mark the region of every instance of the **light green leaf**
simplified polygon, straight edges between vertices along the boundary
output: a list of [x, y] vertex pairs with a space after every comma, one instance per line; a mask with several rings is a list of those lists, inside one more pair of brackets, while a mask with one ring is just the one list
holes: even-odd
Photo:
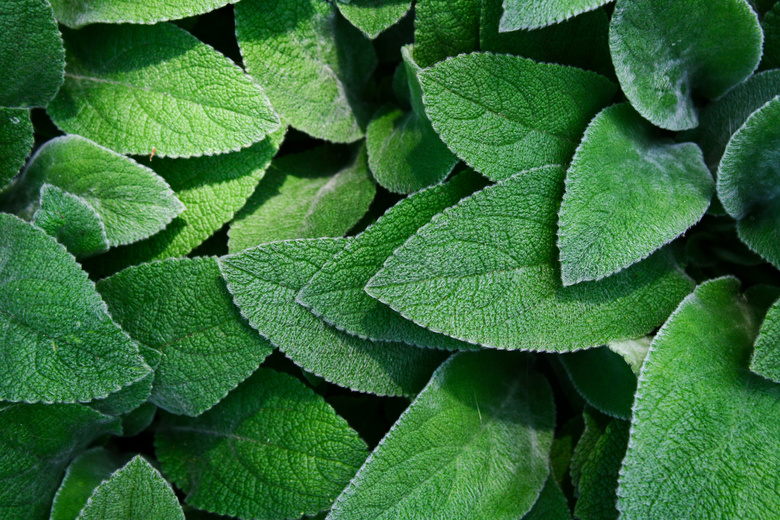
[[634, 373], [638, 376], [652, 342], [653, 336], [645, 336], [635, 339], [623, 340], [608, 342], [607, 347], [614, 352], [622, 356], [632, 369]]
[[67, 65], [64, 84], [47, 109], [52, 119], [64, 132], [82, 135], [120, 153], [180, 157], [215, 154], [238, 150], [260, 140], [279, 127], [279, 118], [272, 110], [261, 88], [233, 62], [187, 32], [171, 24], [161, 23], [154, 25], [99, 25], [66, 33]]
[[370, 40], [342, 18], [333, 3], [317, 0], [244, 0], [235, 6], [237, 38], [247, 70], [263, 87], [276, 110], [294, 127], [318, 138], [336, 142], [352, 142], [362, 138], [372, 110], [363, 99], [364, 91], [377, 61]]
[[33, 128], [30, 117], [30, 111], [26, 109], [13, 109], [0, 107], [0, 192], [4, 191], [21, 169], [33, 146]]
[[539, 1], [513, 0], [503, 0], [504, 12], [500, 22], [499, 31], [504, 32], [514, 31], [520, 29], [533, 29], [559, 23], [582, 13], [593, 10], [612, 1], [610, 0], [543, 0]]
[[119, 421], [79, 404], [56, 404], [52, 405], [32, 404], [2, 404], [0, 408], [0, 450], [0, 518], [11, 520], [43, 520], [48, 518], [51, 502], [59, 485], [64, 471], [71, 459], [85, 448], [95, 439], [103, 435], [120, 433]]
[[740, 239], [753, 250], [776, 267], [780, 266], [780, 95], [753, 113], [731, 138], [723, 155], [718, 171], [717, 189], [719, 197], [729, 215], [738, 220], [737, 229]]
[[229, 4], [237, 2], [239, 0], [167, 0], [163, 2], [128, 0], [80, 0], [76, 2], [69, 0], [51, 0], [55, 16], [59, 22], [73, 28], [79, 28], [89, 24], [98, 23], [123, 23], [152, 24], [162, 21], [173, 20], [197, 15], [209, 12]]
[[501, 180], [523, 170], [550, 164], [563, 164], [569, 161], [588, 122], [615, 94], [615, 86], [604, 78], [589, 71], [552, 64], [537, 63], [520, 57], [487, 53], [475, 53], [451, 58], [420, 73], [426, 111], [441, 138], [457, 156], [492, 180]]
[[357, 223], [366, 212], [377, 191], [368, 168], [365, 146], [360, 148], [351, 158], [347, 150], [332, 146], [325, 146], [305, 152], [286, 156], [273, 162], [266, 175], [245, 206], [236, 216], [229, 231], [229, 249], [231, 253], [272, 241], [299, 238], [332, 237], [342, 236]]
[[579, 482], [579, 495], [574, 512], [576, 517], [581, 520], [617, 520], [619, 512], [616, 508], [616, 491], [622, 461], [625, 454], [629, 439], [630, 422], [625, 421], [613, 420], [591, 450], [582, 470], [582, 475]]
[[139, 354], [137, 345], [113, 322], [93, 285], [71, 255], [59, 244], [41, 230], [11, 215], [0, 213], [0, 335], [2, 348], [0, 352], [0, 399], [11, 401], [42, 402], [65, 402], [86, 401], [105, 396], [144, 377], [150, 370]]
[[63, 44], [51, 7], [46, 0], [4, 0], [3, 8], [0, 12], [0, 61], [3, 71], [0, 77], [0, 106], [21, 108], [38, 107], [45, 107], [57, 92], [63, 82], [63, 71], [65, 66]]
[[427, 330], [403, 318], [387, 306], [367, 294], [362, 288], [382, 266], [387, 257], [420, 227], [429, 221], [432, 217], [484, 185], [481, 177], [472, 172], [465, 172], [445, 184], [432, 187], [411, 195], [394, 206], [374, 224], [356, 237], [348, 241], [344, 249], [327, 262], [308, 282], [297, 296], [295, 300], [335, 327], [357, 336], [374, 340], [398, 341], [429, 348], [468, 349], [474, 346]]
[[624, 93], [636, 110], [644, 117], [657, 126], [671, 130], [683, 130], [697, 127], [698, 119], [694, 104], [694, 96], [716, 99], [747, 78], [757, 68], [761, 55], [763, 37], [756, 14], [745, 0], [713, 0], [703, 3], [696, 0], [617, 0], [610, 27], [610, 46], [617, 75]]
[[780, 3], [776, 2], [771, 10], [765, 14], [761, 24], [764, 35], [763, 55], [759, 70], [775, 69], [780, 67]]
[[530, 511], [526, 515], [522, 517], [522, 520], [571, 520], [571, 514], [568, 508], [567, 499], [556, 482], [554, 477], [550, 474], [537, 500]]
[[261, 368], [213, 409], [196, 418], [165, 415], [156, 435], [156, 451], [164, 471], [187, 495], [186, 502], [192, 506], [222, 514], [260, 520], [297, 517], [327, 509], [354, 474], [365, 458], [365, 444], [340, 416], [318, 395], [292, 376]]
[[780, 300], [778, 300], [768, 311], [759, 331], [754, 347], [754, 351], [751, 358], [750, 369], [754, 372], [768, 379], [780, 383]]
[[678, 518], [699, 519], [774, 518], [780, 516], [780, 501], [777, 494], [777, 470], [780, 466], [778, 416], [780, 386], [748, 371], [748, 360], [761, 318], [738, 292], [740, 284], [735, 278], [723, 278], [704, 283], [685, 299], [656, 336], [642, 371], [637, 392], [628, 450], [621, 470], [618, 507], [624, 520], [648, 520]]
[[692, 286], [692, 282], [676, 265], [669, 250], [663, 250], [624, 271], [603, 280], [562, 287], [555, 243], [558, 204], [563, 190], [563, 170], [556, 165], [523, 172], [496, 185], [488, 187], [439, 214], [400, 247], [366, 286], [366, 291], [417, 324], [462, 340], [496, 348], [560, 352], [571, 351], [646, 334], [663, 322]]
[[545, 379], [529, 368], [522, 356], [501, 352], [485, 351], [455, 355], [438, 369], [431, 380], [391, 429], [334, 504], [328, 520], [411, 519], [467, 519], [516, 520], [530, 510], [542, 490], [549, 473], [549, 454], [555, 420], [552, 393]]
[[665, 137], [636, 113], [628, 104], [624, 103], [604, 109], [589, 125], [567, 172], [565, 192], [559, 214], [558, 244], [563, 285], [570, 285], [589, 280], [598, 280], [615, 273], [643, 259], [681, 235], [701, 219], [708, 207], [715, 191], [715, 183], [703, 159], [701, 150], [694, 143], [676, 143]]
[[348, 239], [310, 239], [269, 243], [221, 258], [220, 267], [235, 301], [255, 328], [302, 368], [331, 382], [354, 390], [382, 395], [413, 395], [425, 385], [434, 369], [446, 357], [443, 353], [399, 343], [385, 342], [374, 342], [349, 335], [330, 326], [295, 301], [296, 295], [321, 268], [346, 246]]
[[274, 348], [248, 325], [235, 306], [222, 278], [215, 258], [202, 257], [194, 259], [171, 259], [131, 267], [97, 283], [97, 288], [105, 300], [112, 315], [128, 334], [143, 345], [160, 353], [162, 358], [156, 367], [151, 402], [172, 413], [196, 416], [213, 406], [254, 371]]
[[336, 5], [343, 16], [370, 38], [374, 39], [382, 32], [400, 20], [409, 10], [411, 6], [411, 0], [337, 0]]

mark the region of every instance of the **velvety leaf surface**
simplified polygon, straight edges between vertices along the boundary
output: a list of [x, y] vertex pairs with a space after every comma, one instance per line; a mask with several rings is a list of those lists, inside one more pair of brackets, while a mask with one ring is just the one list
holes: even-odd
[[588, 122], [614, 96], [615, 88], [607, 79], [589, 71], [552, 64], [537, 63], [520, 57], [487, 53], [473, 53], [448, 59], [420, 73], [426, 111], [436, 131], [456, 155], [492, 180], [503, 180], [522, 170], [549, 164], [562, 164], [569, 161]]
[[756, 252], [776, 267], [780, 267], [780, 154], [780, 97], [776, 97], [751, 115], [732, 137], [727, 146], [719, 166], [717, 186], [719, 197], [729, 215], [738, 220], [737, 229], [740, 239]]
[[161, 2], [146, 0], [82, 0], [75, 2], [68, 0], [51, 0], [52, 6], [56, 17], [59, 22], [73, 28], [79, 28], [86, 25], [96, 23], [129, 23], [152, 24], [162, 21], [173, 20], [193, 16], [211, 11], [229, 4], [237, 2], [239, 0], [168, 0]]
[[0, 108], [0, 193], [8, 186], [22, 167], [33, 146], [33, 129], [30, 117], [30, 111], [25, 109]]
[[113, 322], [93, 284], [65, 248], [39, 229], [11, 215], [0, 213], [0, 352], [0, 398], [4, 400], [34, 402], [65, 402], [86, 401], [105, 396], [145, 376], [150, 370], [139, 354], [137, 345]]
[[636, 110], [653, 124], [671, 130], [681, 130], [697, 127], [698, 119], [694, 104], [694, 96], [716, 99], [747, 78], [757, 67], [760, 59], [763, 37], [756, 14], [745, 0], [713, 0], [703, 4], [695, 0], [617, 0], [610, 27], [610, 45], [617, 75], [624, 93]]
[[327, 324], [301, 305], [295, 302], [296, 295], [321, 268], [346, 246], [348, 239], [310, 239], [269, 243], [220, 259], [220, 268], [236, 303], [255, 328], [302, 368], [331, 382], [354, 390], [382, 395], [413, 395], [425, 385], [434, 369], [446, 357], [443, 353], [394, 342], [374, 342], [346, 334]]
[[589, 125], [567, 172], [565, 192], [559, 214], [558, 244], [563, 285], [569, 285], [588, 280], [597, 280], [615, 273], [645, 258], [686, 231], [703, 216], [715, 191], [715, 183], [703, 159], [701, 150], [694, 143], [674, 143], [641, 118], [628, 104], [618, 104], [603, 110]]
[[475, 346], [427, 330], [402, 317], [383, 303], [369, 296], [363, 289], [370, 278], [380, 270], [385, 260], [415, 232], [435, 215], [484, 185], [481, 177], [472, 172], [464, 172], [445, 184], [432, 187], [413, 194], [398, 203], [384, 214], [378, 221], [356, 237], [348, 241], [344, 249], [327, 262], [308, 282], [297, 296], [296, 301], [307, 307], [327, 322], [339, 329], [358, 336], [374, 340], [399, 341], [430, 348], [469, 349]]
[[529, 368], [522, 356], [503, 352], [485, 351], [455, 355], [440, 367], [431, 380], [391, 429], [335, 503], [328, 520], [409, 519], [463, 519], [482, 518], [514, 520], [528, 512], [536, 501], [549, 474], [549, 455], [555, 419], [552, 393], [544, 378]]
[[62, 474], [73, 456], [81, 451], [95, 439], [103, 435], [120, 433], [119, 421], [79, 404], [2, 404], [0, 408], [0, 450], [0, 517], [7, 519], [43, 520], [48, 518], [51, 501], [60, 483]]
[[3, 71], [0, 77], [0, 106], [21, 108], [36, 107], [45, 107], [54, 96], [62, 84], [65, 63], [62, 39], [53, 16], [51, 7], [46, 0], [4, 0], [3, 8], [0, 12], [0, 61]]
[[370, 38], [374, 39], [382, 32], [400, 20], [411, 7], [411, 0], [337, 0], [336, 5], [343, 16]]
[[260, 87], [234, 63], [187, 32], [171, 24], [162, 23], [154, 25], [98, 25], [66, 33], [67, 65], [64, 84], [47, 110], [52, 119], [64, 132], [82, 135], [119, 153], [179, 157], [215, 154], [238, 150], [260, 140], [279, 127], [279, 120]]
[[496, 348], [564, 352], [646, 334], [665, 320], [679, 302], [691, 289], [691, 280], [677, 268], [669, 251], [664, 250], [624, 271], [603, 280], [562, 287], [555, 243], [558, 202], [563, 192], [563, 170], [556, 165], [523, 172], [501, 183], [486, 188], [436, 216], [398, 249], [365, 287], [368, 293], [420, 325], [462, 340]]
[[750, 369], [754, 372], [764, 377], [780, 383], [780, 299], [768, 311], [764, 321], [760, 329], [759, 334], [755, 342], [754, 349], [750, 364]]
[[340, 416], [319, 396], [299, 381], [288, 375], [262, 368], [212, 409], [196, 419], [166, 415], [156, 436], [157, 454], [165, 473], [187, 494], [186, 502], [198, 508], [226, 515], [258, 519], [294, 518], [326, 509], [349, 481], [365, 458], [365, 444]]
[[196, 416], [213, 406], [254, 371], [274, 348], [249, 326], [236, 308], [221, 276], [216, 259], [203, 257], [194, 259], [171, 259], [131, 267], [98, 283], [97, 287], [117, 322], [138, 342], [161, 353], [161, 359], [156, 369], [151, 401], [171, 413]]
[[759, 67], [761, 70], [774, 69], [780, 67], [780, 3], [776, 2], [771, 10], [764, 15], [761, 25], [764, 35], [763, 56]]
[[528, 513], [522, 517], [522, 520], [571, 520], [571, 514], [568, 508], [567, 499], [556, 482], [554, 477], [550, 475], [547, 480], [536, 502]]
[[318, 138], [336, 142], [352, 142], [362, 138], [371, 110], [363, 99], [363, 92], [376, 64], [376, 56], [369, 39], [340, 16], [337, 7], [331, 3], [318, 0], [245, 0], [236, 5], [236, 34], [247, 71], [262, 85], [276, 110], [294, 127]]
[[505, 32], [521, 29], [533, 29], [561, 22], [584, 12], [593, 10], [612, 0], [543, 0], [530, 2], [523, 0], [503, 0], [504, 12], [500, 22], [500, 31]]
[[618, 508], [624, 520], [647, 520], [677, 518], [701, 519], [772, 518], [780, 515], [780, 500], [776, 492], [777, 474], [780, 458], [775, 448], [780, 440], [780, 432], [777, 428], [780, 398], [780, 386], [748, 371], [748, 361], [761, 316], [756, 316], [749, 304], [738, 292], [740, 283], [732, 277], [705, 282], [683, 301], [655, 338], [639, 380], [629, 445], [620, 476]]

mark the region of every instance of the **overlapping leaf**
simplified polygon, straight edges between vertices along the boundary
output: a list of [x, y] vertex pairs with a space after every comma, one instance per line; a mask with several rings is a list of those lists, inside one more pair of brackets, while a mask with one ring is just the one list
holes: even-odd
[[547, 480], [536, 502], [530, 511], [526, 515], [522, 517], [522, 520], [571, 520], [571, 515], [567, 503], [567, 499], [556, 482], [554, 477], [550, 475]]
[[382, 32], [400, 20], [411, 7], [411, 0], [337, 0], [336, 5], [343, 16], [370, 38], [375, 38]]
[[12, 109], [0, 107], [0, 193], [8, 186], [24, 164], [25, 160], [30, 153], [33, 143], [33, 129], [30, 117], [30, 111], [25, 109]]
[[239, 0], [168, 0], [164, 2], [128, 0], [81, 0], [77, 2], [66, 0], [50, 0], [58, 22], [73, 28], [79, 28], [86, 25], [96, 23], [131, 23], [152, 24], [162, 21], [173, 20], [193, 16], [211, 11], [229, 4], [237, 2]]
[[523, 0], [503, 0], [504, 12], [500, 22], [500, 31], [505, 32], [521, 29], [533, 29], [561, 22], [584, 12], [593, 10], [612, 0], [543, 0], [531, 2]]
[[780, 3], [775, 2], [773, 8], [764, 15], [761, 25], [764, 35], [763, 55], [760, 65], [760, 70], [777, 69], [780, 65]]
[[616, 494], [618, 478], [621, 467], [621, 463], [625, 454], [629, 438], [630, 422], [614, 419], [608, 426], [591, 451], [582, 469], [582, 475], [579, 481], [579, 495], [574, 513], [577, 518], [583, 520], [617, 520], [619, 515], [616, 505], [617, 498]]
[[637, 377], [623, 358], [605, 346], [576, 352], [561, 356], [560, 359], [575, 387], [589, 404], [603, 413], [622, 419], [630, 419], [632, 406], [637, 383]]
[[755, 342], [753, 354], [751, 358], [750, 367], [752, 371], [760, 375], [776, 382], [780, 383], [780, 300], [778, 300], [768, 311]]

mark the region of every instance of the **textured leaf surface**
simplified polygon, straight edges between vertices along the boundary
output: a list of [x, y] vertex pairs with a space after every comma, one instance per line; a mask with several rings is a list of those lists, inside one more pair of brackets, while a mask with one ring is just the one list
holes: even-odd
[[119, 153], [179, 157], [215, 154], [238, 150], [260, 140], [279, 127], [279, 122], [261, 88], [234, 63], [185, 31], [171, 24], [162, 23], [150, 26], [134, 25], [98, 25], [66, 33], [67, 68], [65, 82], [47, 110], [53, 121], [65, 132], [82, 135]]
[[561, 287], [555, 242], [558, 203], [563, 191], [563, 170], [555, 165], [524, 172], [498, 184], [484, 189], [434, 217], [389, 258], [382, 269], [366, 285], [367, 292], [420, 325], [459, 339], [497, 348], [564, 352], [599, 345], [609, 341], [640, 336], [662, 323], [691, 288], [691, 280], [676, 267], [668, 250], [662, 251], [624, 271], [600, 281]]
[[3, 70], [0, 80], [0, 106], [23, 108], [32, 107], [45, 107], [57, 92], [63, 81], [63, 72], [65, 64], [62, 40], [52, 13], [51, 5], [45, 0], [5, 0], [0, 15], [0, 60]]
[[394, 425], [334, 504], [328, 520], [363, 520], [384, 518], [407, 519], [461, 519], [482, 518], [516, 520], [530, 510], [542, 490], [549, 473], [549, 455], [555, 418], [551, 391], [546, 381], [526, 365], [523, 357], [503, 352], [486, 351], [478, 353], [464, 353], [453, 357], [439, 368], [429, 383]]
[[754, 346], [754, 351], [751, 359], [750, 368], [755, 373], [779, 383], [780, 383], [780, 300], [778, 300], [768, 311], [760, 330]]
[[33, 129], [30, 117], [30, 111], [25, 109], [14, 109], [0, 107], [0, 193], [8, 186], [22, 167], [33, 146]]
[[410, 395], [416, 393], [425, 385], [434, 369], [445, 357], [443, 353], [394, 342], [374, 342], [346, 334], [327, 324], [295, 301], [296, 295], [322, 266], [343, 250], [348, 239], [309, 239], [269, 243], [220, 259], [220, 267], [235, 301], [255, 328], [302, 368], [336, 384], [359, 391], [385, 395]]
[[644, 117], [657, 126], [672, 130], [681, 130], [697, 127], [698, 119], [694, 104], [694, 96], [716, 99], [747, 78], [757, 68], [761, 55], [763, 36], [755, 13], [745, 0], [714, 0], [703, 4], [695, 0], [617, 0], [610, 28], [610, 45], [617, 75], [624, 93], [636, 110]]
[[340, 16], [337, 7], [331, 3], [318, 0], [245, 0], [236, 5], [236, 35], [247, 70], [263, 87], [276, 110], [294, 127], [318, 138], [336, 142], [351, 142], [362, 138], [371, 112], [363, 97], [363, 92], [376, 64], [376, 57], [370, 40]]
[[[131, 413], [146, 403], [151, 394], [152, 385], [155, 373], [151, 372], [140, 380], [115, 392], [104, 398], [91, 401], [87, 404], [92, 408], [104, 414], [114, 416], [120, 416]], [[149, 365], [154, 369], [159, 363], [159, 356], [154, 354], [147, 356], [148, 349], [142, 346], [139, 350]], [[123, 429], [123, 436], [127, 434]]]
[[764, 35], [763, 55], [760, 67], [761, 70], [774, 69], [780, 67], [780, 3], [776, 2], [771, 10], [765, 14], [761, 24]]
[[571, 478], [576, 492], [578, 492], [583, 470], [583, 469], [596, 445], [603, 435], [610, 422], [610, 418], [602, 414], [589, 406], [585, 406], [582, 416], [583, 416], [584, 428], [580, 436], [571, 458], [570, 471]]
[[364, 285], [382, 266], [387, 257], [420, 227], [426, 223], [435, 215], [484, 185], [479, 175], [467, 171], [446, 184], [435, 186], [411, 195], [394, 206], [373, 225], [356, 237], [348, 241], [343, 251], [339, 252], [316, 273], [297, 296], [296, 300], [337, 328], [358, 336], [375, 340], [400, 341], [420, 346], [435, 348], [467, 349], [473, 346], [427, 330], [400, 316], [386, 305], [371, 297], [363, 290]]
[[112, 315], [132, 337], [145, 346], [159, 352], [162, 358], [156, 368], [151, 402], [172, 413], [196, 416], [213, 406], [254, 371], [274, 347], [249, 326], [236, 308], [220, 274], [215, 258], [191, 259], [171, 259], [132, 267], [98, 283], [97, 287], [105, 300]]
[[616, 508], [616, 496], [617, 484], [623, 458], [625, 454], [629, 439], [630, 422], [615, 420], [611, 422], [593, 448], [583, 468], [579, 484], [579, 494], [574, 513], [577, 518], [583, 520], [617, 520], [619, 514]]
[[166, 474], [187, 493], [186, 502], [198, 508], [244, 518], [268, 519], [297, 517], [327, 509], [340, 491], [349, 481], [365, 458], [365, 444], [347, 424], [322, 398], [291, 376], [261, 368], [213, 409], [196, 418], [189, 418], [166, 415], [156, 437], [157, 454]]
[[593, 10], [607, 3], [612, 0], [545, 0], [530, 2], [523, 0], [503, 0], [504, 12], [500, 22], [500, 31], [514, 31], [520, 29], [533, 29], [561, 22], [584, 12]]
[[300, 238], [331, 237], [342, 236], [359, 221], [366, 212], [376, 193], [376, 188], [369, 172], [365, 148], [361, 148], [353, 158], [342, 148], [327, 146], [285, 157], [273, 162], [265, 177], [247, 203], [236, 216], [229, 231], [229, 250], [235, 252], [270, 241]]
[[158, 22], [183, 18], [209, 12], [228, 4], [234, 3], [239, 0], [167, 0], [163, 2], [128, 0], [82, 0], [75, 2], [68, 0], [52, 0], [52, 6], [56, 17], [59, 22], [73, 28], [79, 28], [86, 25], [96, 23], [132, 23], [153, 24]]
[[628, 451], [621, 470], [618, 507], [624, 520], [683, 518], [696, 519], [771, 518], [780, 516], [780, 500], [776, 492], [777, 470], [780, 465], [780, 456], [775, 448], [780, 440], [778, 425], [780, 386], [747, 370], [749, 357], [760, 319], [738, 292], [739, 282], [731, 277], [705, 282], [685, 299], [655, 338], [640, 378]]
[[681, 235], [703, 216], [715, 191], [715, 183], [704, 162], [701, 150], [694, 143], [674, 143], [641, 118], [627, 103], [606, 108], [590, 124], [567, 172], [565, 193], [559, 214], [558, 244], [563, 284], [570, 285], [587, 280], [598, 280], [632, 265]]
[[0, 517], [7, 519], [44, 520], [49, 518], [49, 508], [66, 467], [71, 459], [100, 435], [120, 433], [119, 422], [115, 419], [101, 414], [85, 406], [77, 404], [56, 404], [52, 405], [32, 404], [2, 404], [0, 408], [0, 450]]
[[609, 342], [606, 346], [614, 352], [622, 356], [626, 362], [630, 365], [634, 373], [638, 376], [640, 372], [653, 338], [652, 336], [645, 336], [640, 338]]
[[751, 115], [730, 140], [719, 166], [717, 186], [719, 197], [729, 215], [738, 220], [737, 228], [739, 236], [749, 247], [775, 266], [780, 268], [780, 154], [780, 96], [770, 101]]
[[570, 377], [574, 386], [588, 403], [600, 411], [611, 416], [623, 419], [630, 419], [632, 406], [637, 383], [637, 377], [623, 358], [605, 346], [571, 353], [561, 356], [560, 360]]
[[382, 32], [400, 20], [411, 7], [411, 0], [337, 0], [336, 5], [343, 16], [370, 38], [374, 39]]
[[65, 249], [41, 230], [13, 216], [0, 213], [0, 352], [0, 398], [11, 401], [44, 402], [63, 402], [86, 401], [105, 396], [145, 376], [150, 370], [139, 354], [137, 345], [113, 322], [92, 283]]
[[549, 164], [562, 164], [569, 161], [588, 122], [614, 95], [616, 87], [607, 80], [593, 72], [551, 64], [543, 64], [519, 57], [486, 53], [474, 53], [451, 58], [420, 73], [426, 111], [435, 129], [453, 152], [471, 166], [493, 180], [505, 179], [522, 170]]

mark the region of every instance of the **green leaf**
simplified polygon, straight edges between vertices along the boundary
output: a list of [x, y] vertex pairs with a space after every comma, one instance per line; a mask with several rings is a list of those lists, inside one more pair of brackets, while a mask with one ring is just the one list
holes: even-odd
[[362, 146], [352, 158], [344, 149], [332, 146], [324, 146], [306, 152], [285, 156], [272, 163], [265, 177], [245, 206], [236, 216], [229, 229], [229, 249], [231, 253], [272, 241], [299, 238], [334, 237], [342, 236], [358, 222], [366, 212], [377, 191], [367, 165], [366, 149]]
[[586, 405], [582, 415], [584, 423], [584, 429], [579, 439], [571, 459], [570, 472], [572, 483], [578, 492], [584, 466], [587, 462], [596, 445], [603, 435], [610, 422], [610, 418], [601, 414], [600, 412]]
[[523, 172], [496, 185], [488, 187], [439, 214], [400, 247], [366, 286], [366, 291], [417, 324], [459, 339], [494, 348], [563, 352], [600, 345], [613, 340], [642, 336], [661, 324], [692, 287], [691, 281], [675, 264], [669, 251], [664, 250], [629, 268], [603, 280], [562, 287], [555, 243], [558, 203], [563, 191], [563, 169], [556, 165]]
[[765, 14], [761, 24], [764, 36], [763, 54], [759, 69], [761, 70], [774, 69], [780, 67], [780, 2], [776, 2], [771, 10]]
[[150, 370], [139, 354], [137, 345], [113, 322], [92, 283], [66, 249], [41, 230], [13, 216], [0, 213], [0, 332], [3, 362], [0, 371], [0, 399], [11, 401], [42, 402], [65, 402], [86, 401], [105, 396], [144, 377]]
[[768, 379], [780, 383], [780, 300], [777, 300], [768, 311], [755, 342], [754, 349], [750, 363], [750, 369], [754, 372]]
[[337, 495], [349, 481], [365, 458], [365, 444], [348, 425], [322, 398], [291, 376], [262, 368], [212, 409], [196, 419], [166, 415], [156, 434], [156, 451], [165, 473], [187, 494], [186, 502], [192, 506], [221, 514], [258, 519], [293, 518], [327, 509]]
[[348, 241], [344, 249], [327, 262], [308, 282], [297, 296], [296, 301], [306, 307], [332, 325], [351, 334], [374, 340], [398, 341], [429, 348], [468, 349], [475, 347], [429, 331], [403, 318], [387, 306], [367, 294], [363, 288], [373, 275], [380, 270], [386, 258], [420, 227], [426, 223], [435, 215], [484, 185], [481, 177], [472, 172], [465, 172], [445, 184], [432, 187], [411, 195], [394, 206], [374, 224], [356, 237]]
[[752, 114], [734, 134], [728, 144], [719, 165], [717, 187], [719, 197], [729, 215], [738, 220], [737, 229], [740, 239], [753, 250], [776, 267], [780, 267], [780, 168], [777, 151], [780, 147], [780, 96], [777, 96]]
[[0, 77], [0, 106], [21, 108], [38, 107], [45, 107], [57, 92], [63, 82], [63, 72], [65, 65], [63, 45], [51, 7], [46, 0], [5, 0], [0, 15], [0, 62], [4, 71]]
[[695, 519], [772, 518], [780, 516], [780, 501], [776, 492], [777, 476], [780, 458], [776, 447], [780, 441], [777, 404], [780, 397], [780, 386], [748, 371], [748, 360], [761, 317], [738, 292], [739, 282], [733, 278], [722, 278], [704, 283], [685, 299], [656, 336], [642, 371], [637, 392], [628, 450], [621, 471], [618, 506], [623, 520], [684, 518]]
[[336, 5], [343, 16], [370, 38], [374, 39], [382, 32], [399, 21], [409, 10], [411, 6], [411, 0], [337, 0]]
[[545, 379], [529, 368], [522, 356], [501, 352], [486, 351], [455, 355], [438, 369], [431, 380], [391, 429], [334, 504], [328, 520], [364, 520], [384, 518], [400, 518], [458, 519], [481, 518], [516, 520], [530, 510], [542, 490], [549, 473], [549, 454], [555, 421], [552, 393]]
[[99, 25], [66, 33], [67, 65], [64, 84], [47, 110], [55, 124], [67, 133], [79, 134], [120, 153], [180, 157], [215, 154], [238, 150], [260, 140], [279, 127], [279, 120], [260, 87], [230, 60], [182, 29], [167, 23], [153, 25]]
[[[106, 415], [117, 416], [128, 414], [139, 408], [147, 402], [151, 394], [152, 386], [155, 373], [151, 372], [140, 380], [115, 392], [104, 398], [94, 400], [88, 403], [88, 406]], [[147, 363], [154, 369], [159, 363], [159, 355], [147, 355], [148, 348], [140, 346], [140, 351]], [[127, 432], [123, 431], [123, 435], [127, 435]]]
[[153, 403], [147, 402], [139, 407], [121, 417], [122, 425], [122, 433], [123, 437], [135, 437], [150, 426], [154, 419], [156, 414], [157, 408]]
[[629, 439], [630, 422], [625, 421], [613, 420], [591, 450], [582, 470], [582, 475], [579, 482], [579, 495], [574, 512], [576, 517], [581, 520], [617, 520], [619, 512], [616, 508], [616, 494], [618, 479], [621, 468], [621, 463], [625, 454]]
[[530, 511], [526, 515], [522, 517], [522, 520], [571, 520], [571, 515], [567, 503], [567, 499], [556, 482], [554, 477], [550, 474], [537, 500]]
[[627, 104], [618, 104], [603, 110], [589, 125], [567, 172], [565, 192], [559, 214], [558, 244], [563, 285], [570, 285], [589, 280], [597, 280], [615, 273], [643, 259], [681, 235], [701, 219], [709, 205], [715, 190], [715, 183], [703, 159], [701, 150], [694, 143], [676, 143], [662, 136], [660, 132], [644, 120]]
[[43, 520], [48, 518], [50, 505], [66, 467], [75, 454], [79, 453], [95, 439], [103, 435], [121, 433], [118, 420], [101, 414], [85, 406], [77, 404], [56, 404], [52, 405], [32, 404], [0, 404], [0, 462], [0, 518], [7, 519]]
[[97, 288], [105, 300], [112, 315], [128, 334], [143, 345], [160, 353], [161, 359], [155, 371], [151, 402], [172, 413], [196, 416], [209, 409], [253, 372], [274, 348], [248, 325], [235, 306], [222, 278], [215, 258], [191, 259], [170, 259], [132, 267], [98, 283]]
[[500, 22], [499, 31], [506, 32], [522, 29], [528, 30], [542, 27], [561, 22], [585, 12], [590, 11], [610, 2], [612, 0], [545, 0], [530, 2], [523, 0], [503, 0], [504, 12]]
[[295, 301], [296, 295], [321, 268], [346, 246], [348, 239], [310, 239], [269, 243], [220, 259], [220, 268], [236, 303], [255, 328], [302, 368], [331, 382], [354, 390], [382, 395], [412, 395], [423, 387], [436, 367], [444, 358], [446, 354], [400, 343], [386, 342], [374, 342], [346, 334], [327, 324]]
[[608, 342], [607, 347], [614, 352], [622, 356], [632, 369], [635, 375], [639, 376], [640, 372], [653, 338], [652, 336], [645, 336], [640, 338]]
[[481, 0], [418, 0], [415, 6], [415, 12], [414, 59], [421, 67], [426, 68], [448, 57], [479, 50], [481, 13]]
[[89, 24], [98, 23], [122, 23], [153, 24], [158, 22], [178, 19], [197, 15], [209, 12], [229, 4], [237, 2], [239, 0], [167, 0], [163, 2], [128, 0], [82, 0], [75, 2], [68, 0], [51, 0], [55, 16], [59, 22], [73, 28], [79, 28]]
[[33, 128], [30, 117], [30, 111], [26, 109], [14, 109], [0, 107], [0, 192], [4, 191], [21, 169], [33, 146]]
[[589, 71], [552, 64], [538, 63], [519, 57], [486, 53], [475, 53], [451, 58], [420, 73], [426, 111], [441, 138], [457, 156], [492, 180], [501, 180], [523, 170], [550, 164], [563, 164], [569, 161], [588, 122], [615, 94], [615, 86], [604, 78]]
[[610, 45], [614, 64], [623, 92], [637, 111], [656, 126], [672, 130], [682, 130], [697, 127], [698, 119], [694, 104], [694, 96], [716, 99], [747, 78], [757, 68], [761, 55], [763, 37], [756, 14], [745, 0], [712, 0], [704, 4], [696, 0], [617, 0], [610, 27]]
[[372, 111], [363, 99], [363, 94], [377, 61], [370, 40], [340, 16], [337, 8], [333, 3], [316, 0], [244, 0], [235, 6], [237, 38], [247, 70], [263, 87], [276, 110], [294, 127], [318, 138], [336, 142], [353, 142], [363, 137], [365, 128]]

